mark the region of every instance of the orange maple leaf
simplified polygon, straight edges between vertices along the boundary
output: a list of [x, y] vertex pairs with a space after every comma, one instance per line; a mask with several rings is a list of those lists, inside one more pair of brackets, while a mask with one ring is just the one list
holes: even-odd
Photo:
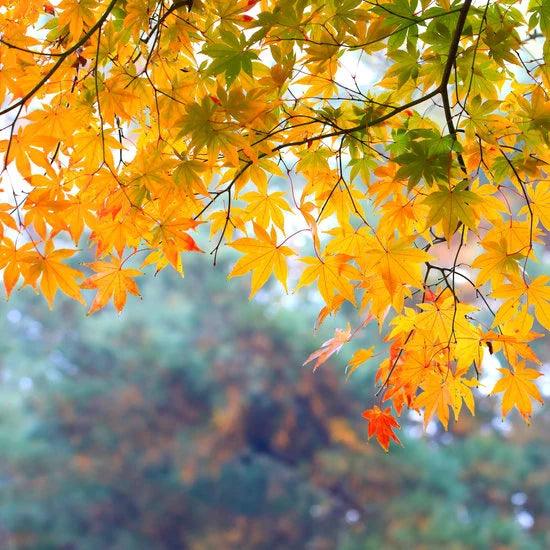
[[48, 240], [45, 245], [45, 250], [43, 254], [37, 251], [32, 253], [29, 252], [21, 265], [21, 272], [25, 280], [25, 284], [29, 284], [35, 289], [40, 277], [40, 289], [47, 301], [50, 308], [52, 308], [56, 293], [60, 290], [76, 301], [84, 303], [77, 281], [83, 274], [79, 271], [61, 262], [76, 254], [76, 250], [64, 249], [54, 249], [54, 241]]
[[368, 422], [368, 439], [375, 437], [383, 449], [388, 453], [390, 442], [392, 441], [398, 444], [402, 443], [392, 430], [400, 429], [400, 425], [392, 415], [388, 406], [383, 412], [378, 406], [374, 406], [373, 408], [363, 411], [362, 415]]
[[121, 312], [126, 302], [128, 292], [136, 296], [140, 296], [139, 289], [133, 278], [142, 275], [141, 271], [131, 268], [123, 268], [124, 260], [120, 258], [113, 257], [112, 262], [101, 261], [85, 264], [96, 272], [96, 273], [84, 281], [80, 286], [85, 289], [96, 289], [97, 293], [89, 309], [88, 314], [92, 314], [105, 306], [111, 297], [113, 297], [114, 306], [118, 313]]
[[0, 267], [3, 271], [3, 281], [8, 299], [21, 274], [21, 264], [29, 257], [29, 253], [33, 248], [33, 243], [26, 243], [18, 248], [14, 242], [6, 237], [0, 244]]

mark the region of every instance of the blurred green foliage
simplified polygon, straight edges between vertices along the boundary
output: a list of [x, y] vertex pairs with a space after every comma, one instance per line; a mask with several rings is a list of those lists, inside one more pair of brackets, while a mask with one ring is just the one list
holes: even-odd
[[324, 336], [311, 334], [317, 304], [260, 293], [257, 303], [246, 303], [247, 282], [225, 282], [223, 267], [213, 271], [204, 258], [191, 263], [185, 282], [167, 273], [142, 283], [144, 301], [130, 303], [120, 319], [110, 310], [86, 319], [79, 305], [62, 301], [49, 313], [40, 299], [23, 293], [0, 306], [0, 450], [0, 548], [9, 550], [300, 549], [325, 550], [414, 549], [541, 549], [550, 548], [550, 415], [542, 409], [531, 427], [499, 420], [496, 398], [480, 400], [476, 418], [465, 417], [446, 433], [435, 427], [425, 434], [415, 418], [403, 421], [403, 446], [385, 455], [376, 444], [368, 445], [361, 410], [372, 403], [370, 368], [363, 368], [346, 384], [342, 357], [314, 372], [300, 365]]

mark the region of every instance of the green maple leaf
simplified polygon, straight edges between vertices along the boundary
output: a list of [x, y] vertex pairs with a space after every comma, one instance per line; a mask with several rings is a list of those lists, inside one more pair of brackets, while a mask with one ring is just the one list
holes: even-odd
[[440, 190], [432, 193], [424, 199], [424, 203], [431, 207], [427, 222], [427, 228], [441, 221], [446, 239], [449, 240], [460, 222], [471, 229], [477, 225], [477, 216], [471, 205], [482, 203], [482, 198], [467, 189], [469, 181], [465, 180], [451, 189], [441, 185], [439, 186]]
[[396, 176], [409, 179], [409, 189], [411, 189], [423, 179], [430, 184], [436, 181], [447, 181], [449, 172], [451, 159], [450, 153], [454, 150], [459, 150], [459, 144], [449, 135], [443, 137], [438, 133], [432, 130], [419, 129], [408, 131], [404, 134], [400, 133], [400, 138], [393, 150], [400, 153], [394, 159], [401, 165]]
[[252, 77], [252, 60], [257, 58], [257, 54], [249, 50], [246, 38], [243, 33], [238, 36], [230, 32], [221, 30], [220, 33], [220, 41], [208, 44], [203, 48], [202, 53], [213, 59], [207, 69], [207, 73], [213, 76], [224, 73], [227, 85], [230, 86], [242, 70]]
[[388, 76], [398, 76], [398, 86], [401, 87], [409, 80], [416, 80], [419, 74], [419, 52], [413, 48], [409, 48], [408, 51], [398, 50], [392, 52], [391, 57], [394, 62], [388, 73]]

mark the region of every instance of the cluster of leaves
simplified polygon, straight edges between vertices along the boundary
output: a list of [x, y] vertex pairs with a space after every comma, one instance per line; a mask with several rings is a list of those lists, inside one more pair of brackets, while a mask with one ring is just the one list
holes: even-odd
[[[0, 547], [20, 550], [55, 549], [209, 550], [213, 548], [251, 550], [299, 548], [357, 550], [421, 548], [545, 550], [549, 546], [550, 498], [550, 409], [543, 409], [530, 430], [517, 429], [518, 415], [502, 424], [496, 398], [480, 401], [477, 417], [467, 417], [446, 432], [438, 425], [424, 435], [417, 416], [401, 419], [406, 447], [386, 456], [374, 445], [364, 444], [365, 427], [360, 415], [366, 399], [361, 385], [347, 383], [334, 368], [290, 370], [315, 342], [308, 324], [316, 306], [303, 297], [267, 313], [261, 303], [246, 304], [246, 281], [228, 286], [221, 270], [208, 270], [207, 256], [191, 258], [186, 266], [188, 294], [181, 291], [181, 281], [168, 270], [142, 281], [143, 303], [128, 303], [122, 324], [113, 314], [84, 317], [78, 305], [62, 298], [50, 313], [40, 297], [18, 292], [9, 304], [0, 303], [0, 372], [3, 380], [0, 386]], [[373, 373], [365, 369], [354, 376], [371, 385]], [[517, 521], [524, 516], [534, 522], [529, 529]], [[346, 320], [342, 313], [331, 325]]]
[[[215, 257], [225, 241], [243, 254], [229, 275], [252, 273], [252, 297], [273, 275], [286, 290], [288, 270], [306, 264], [295, 288], [315, 285], [324, 303], [318, 322], [348, 303], [356, 307], [362, 319], [356, 330], [341, 330], [317, 357], [317, 364], [358, 335], [369, 319], [378, 323], [390, 350], [377, 371], [379, 407], [365, 413], [371, 434], [387, 449], [399, 416], [404, 406], [423, 411], [426, 424], [435, 416], [447, 427], [451, 409], [457, 418], [464, 404], [473, 413], [472, 387], [477, 384], [484, 353], [499, 354], [505, 365], [493, 392], [503, 392], [503, 415], [515, 406], [527, 420], [532, 412], [532, 401], [543, 401], [535, 384], [539, 360], [528, 344], [541, 335], [532, 326], [550, 327], [548, 277], [531, 278], [528, 272], [549, 225], [548, 134], [550, 128], [546, 34], [550, 33], [548, 2], [532, 0], [522, 12], [513, 0], [451, 2], [447, 0], [185, 0], [169, 4], [161, 0], [61, 0], [57, 3], [0, 1], [0, 114], [6, 122], [1, 146], [5, 203], [0, 204], [0, 265], [8, 295], [19, 284], [39, 289], [51, 305], [58, 290], [82, 302], [81, 288], [98, 290], [89, 311], [101, 309], [111, 298], [120, 312], [129, 293], [137, 295], [138, 259], [160, 271], [169, 265], [182, 274], [182, 252], [200, 251], [192, 234], [201, 226], [209, 228]], [[97, 258], [87, 266], [94, 275], [67, 264], [82, 236]], [[382, 55], [389, 65], [367, 85], [360, 76]], [[362, 365], [358, 355], [351, 368]]]

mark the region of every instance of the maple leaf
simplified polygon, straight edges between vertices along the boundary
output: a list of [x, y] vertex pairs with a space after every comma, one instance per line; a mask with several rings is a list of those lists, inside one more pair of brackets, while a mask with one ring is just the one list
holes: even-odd
[[412, 319], [411, 323], [423, 334], [425, 338], [434, 343], [448, 343], [452, 341], [458, 345], [464, 340], [475, 340], [477, 332], [467, 319], [468, 314], [477, 310], [476, 306], [456, 302], [455, 297], [451, 294], [443, 293], [436, 302], [428, 302], [419, 304], [419, 308], [423, 311]]
[[176, 212], [168, 211], [162, 214], [162, 219], [160, 219], [157, 226], [152, 230], [150, 243], [154, 247], [159, 247], [167, 261], [181, 274], [182, 270], [180, 255], [181, 252], [202, 252], [192, 237], [186, 232], [190, 229], [196, 228], [200, 222], [180, 216]]
[[77, 250], [63, 249], [54, 249], [54, 244], [52, 240], [46, 241], [44, 253], [38, 251], [30, 252], [26, 255], [21, 266], [21, 271], [26, 283], [36, 288], [40, 277], [40, 289], [47, 301], [50, 308], [52, 308], [55, 296], [58, 290], [60, 290], [72, 298], [84, 304], [85, 303], [81, 295], [77, 280], [83, 277], [83, 274], [79, 271], [70, 267], [62, 262], [75, 254]]
[[113, 123], [116, 116], [130, 120], [135, 109], [139, 104], [136, 100], [139, 100], [139, 96], [129, 90], [127, 85], [122, 78], [115, 77], [108, 79], [103, 82], [103, 88], [99, 95], [99, 99], [102, 111], [102, 115], [106, 121]]
[[400, 153], [395, 159], [401, 166], [397, 173], [397, 177], [405, 177], [409, 179], [408, 187], [413, 188], [423, 179], [430, 183], [447, 179], [449, 171], [450, 153], [460, 145], [450, 136], [442, 137], [438, 132], [428, 129], [418, 129], [414, 130], [397, 130], [394, 150]]
[[35, 249], [32, 243], [24, 243], [21, 247], [17, 248], [14, 242], [11, 239], [5, 238], [0, 243], [0, 267], [3, 271], [3, 280], [7, 298], [9, 297], [21, 275], [22, 271], [22, 266], [25, 265], [30, 256], [30, 252]]
[[[529, 196], [530, 198], [530, 206], [534, 214], [536, 221], [540, 221], [547, 230], [550, 230], [550, 182], [546, 181], [542, 181], [537, 184], [536, 187], [530, 188]], [[527, 205], [520, 210], [520, 213], [526, 214], [530, 211]]]
[[271, 221], [284, 232], [284, 212], [292, 211], [284, 198], [285, 192], [278, 191], [268, 194], [267, 189], [267, 184], [258, 186], [258, 192], [250, 192], [242, 195], [240, 198], [248, 203], [245, 213], [248, 219], [252, 219], [261, 226], [268, 227]]
[[369, 349], [362, 348], [356, 351], [352, 357], [348, 362], [346, 369], [347, 376], [350, 377], [359, 367], [373, 356], [374, 352], [374, 347], [367, 348]]
[[224, 30], [220, 30], [219, 41], [216, 43], [207, 44], [201, 52], [213, 59], [212, 63], [208, 66], [208, 72], [213, 75], [224, 73], [227, 84], [230, 86], [242, 69], [247, 74], [252, 75], [252, 60], [257, 58], [257, 54], [247, 48], [247, 42], [244, 34], [237, 35]]
[[449, 406], [452, 410], [457, 421], [464, 402], [472, 415], [474, 412], [474, 399], [471, 388], [479, 384], [473, 379], [467, 379], [457, 374], [453, 374], [448, 368], [438, 369], [433, 369], [426, 371], [419, 384], [423, 390], [414, 400], [413, 407], [424, 409], [423, 414], [424, 427], [426, 427], [435, 414], [446, 430], [448, 429], [449, 415]]
[[72, 143], [71, 167], [74, 168], [80, 165], [90, 174], [96, 174], [100, 167], [105, 163], [111, 166], [113, 163], [113, 157], [112, 150], [121, 149], [120, 143], [111, 135], [91, 125], [80, 129], [73, 134]]
[[487, 251], [479, 255], [472, 263], [472, 267], [480, 270], [476, 280], [477, 285], [481, 285], [490, 280], [497, 283], [501, 281], [504, 275], [513, 274], [519, 272], [519, 267], [518, 262], [523, 256], [520, 252], [510, 253], [508, 241], [505, 237], [498, 241], [484, 241], [483, 246]]
[[321, 365], [326, 362], [329, 357], [335, 353], [339, 352], [344, 345], [351, 339], [352, 331], [349, 322], [345, 330], [336, 328], [334, 337], [324, 342], [320, 349], [310, 354], [303, 364], [304, 366], [315, 360], [313, 370], [315, 370]]
[[333, 304], [335, 294], [340, 294], [350, 302], [355, 303], [355, 299], [352, 285], [350, 279], [358, 277], [358, 271], [347, 263], [352, 258], [344, 254], [339, 254], [335, 255], [328, 255], [321, 257], [307, 257], [300, 259], [308, 265], [302, 274], [296, 286], [296, 290], [304, 286], [309, 285], [316, 281], [322, 298], [329, 307]]
[[367, 229], [363, 227], [356, 229], [348, 225], [343, 225], [325, 232], [333, 237], [327, 244], [325, 251], [329, 254], [341, 253], [346, 254], [355, 258], [360, 257], [363, 253], [363, 247], [369, 242]]
[[497, 352], [502, 351], [505, 357], [510, 364], [514, 365], [518, 363], [520, 357], [535, 363], [540, 363], [539, 359], [529, 345], [529, 342], [542, 337], [544, 335], [531, 331], [534, 321], [533, 317], [524, 310], [520, 310], [517, 315], [508, 318], [504, 321], [500, 323], [498, 332], [490, 331], [482, 334], [481, 341], [491, 344], [493, 352]]
[[395, 429], [400, 429], [400, 425], [392, 415], [389, 407], [382, 411], [378, 406], [374, 406], [373, 408], [363, 411], [362, 416], [368, 421], [368, 438], [376, 437], [377, 441], [386, 452], [388, 452], [390, 443], [392, 441], [397, 444], [402, 444], [394, 432]]
[[186, 159], [179, 163], [172, 175], [177, 185], [182, 185], [186, 189], [192, 192], [197, 192], [206, 196], [209, 194], [206, 186], [201, 175], [206, 169], [205, 163], [198, 161], [199, 160]]
[[234, 241], [228, 245], [246, 254], [236, 262], [228, 277], [241, 276], [252, 271], [250, 300], [267, 281], [272, 273], [279, 280], [286, 290], [286, 284], [288, 268], [286, 261], [286, 257], [293, 255], [294, 251], [287, 246], [277, 245], [275, 232], [273, 229], [270, 236], [259, 224], [254, 224], [255, 239], [247, 237]]
[[136, 269], [123, 267], [125, 261], [120, 257], [113, 256], [110, 261], [100, 261], [85, 264], [96, 272], [96, 273], [81, 283], [81, 288], [98, 290], [96, 295], [89, 309], [88, 314], [92, 314], [105, 306], [111, 298], [118, 313], [120, 313], [124, 307], [126, 302], [128, 293], [132, 294], [136, 296], [140, 296], [139, 288], [134, 280], [135, 277], [142, 275], [142, 272]]
[[449, 389], [451, 405], [456, 422], [458, 420], [463, 403], [464, 403], [472, 415], [474, 415], [475, 406], [473, 394], [471, 388], [479, 386], [477, 380], [473, 379], [467, 379], [456, 375], [452, 378]]
[[505, 416], [510, 412], [513, 407], [516, 407], [526, 422], [529, 422], [532, 411], [532, 398], [542, 404], [543, 400], [539, 390], [533, 381], [542, 375], [539, 371], [530, 368], [526, 368], [524, 363], [513, 366], [513, 370], [502, 368], [497, 369], [502, 373], [503, 377], [497, 381], [491, 393], [499, 393], [504, 392], [502, 403], [502, 415]]
[[[32, 134], [32, 129], [26, 128], [19, 128], [17, 132], [13, 134], [11, 140], [0, 140], [0, 152], [4, 152], [4, 164], [7, 165], [14, 161], [18, 171], [22, 176], [27, 177], [32, 175], [31, 162], [39, 166], [46, 168], [48, 161], [44, 151], [39, 148], [35, 142], [36, 136]], [[55, 141], [55, 138], [46, 136], [44, 141]]]
[[17, 225], [10, 213], [12, 209], [11, 205], [4, 203], [0, 203], [0, 243], [4, 236], [4, 228], [7, 227], [12, 229], [17, 230]]
[[243, 144], [243, 140], [239, 135], [231, 131], [231, 126], [226, 123], [226, 116], [216, 103], [208, 97], [204, 97], [200, 103], [193, 103], [189, 105], [180, 123], [181, 128], [179, 134], [190, 136], [190, 149], [193, 153], [201, 151], [204, 146], [207, 150], [212, 161], [221, 151], [232, 165], [237, 166], [239, 162], [237, 144]]
[[468, 189], [469, 185], [469, 180], [461, 182], [451, 189], [440, 184], [439, 190], [431, 193], [425, 198], [423, 202], [430, 207], [430, 212], [426, 221], [427, 228], [439, 222], [442, 224], [443, 233], [449, 242], [453, 234], [457, 229], [460, 221], [469, 228], [474, 228], [478, 225], [476, 212], [471, 206], [481, 203], [482, 199], [477, 195]]
[[516, 314], [525, 299], [527, 307], [532, 305], [537, 319], [542, 326], [550, 331], [550, 287], [548, 284], [550, 277], [542, 275], [529, 282], [519, 275], [511, 274], [509, 277], [512, 283], [499, 286], [491, 293], [492, 297], [505, 300], [496, 313], [493, 323], [493, 326], [501, 325], [507, 318]]
[[76, 118], [77, 113], [73, 113], [65, 106], [59, 105], [46, 106], [42, 109], [31, 112], [27, 117], [30, 123], [26, 128], [26, 131], [42, 136], [46, 139], [56, 138], [60, 140], [67, 139], [77, 127]]
[[451, 403], [450, 384], [452, 380], [452, 373], [448, 372], [443, 373], [437, 372], [430, 372], [421, 383], [423, 391], [416, 398], [414, 402], [414, 407], [424, 409], [423, 416], [424, 427], [426, 428], [433, 416], [436, 415], [446, 430], [448, 428], [449, 414], [449, 407]]
[[393, 299], [393, 304], [398, 312], [402, 309], [402, 298], [398, 291], [400, 287], [407, 285], [415, 286], [419, 288], [423, 286], [421, 264], [429, 260], [433, 257], [423, 250], [413, 247], [414, 237], [398, 239], [391, 235], [386, 239], [370, 237], [359, 260], [360, 265], [365, 268], [377, 272], [381, 277], [390, 295]]
[[79, 38], [83, 30], [85, 24], [93, 23], [94, 19], [94, 15], [93, 11], [97, 4], [97, 0], [62, 0], [59, 5], [58, 8], [60, 12], [59, 19], [60, 26], [67, 25], [73, 40]]

